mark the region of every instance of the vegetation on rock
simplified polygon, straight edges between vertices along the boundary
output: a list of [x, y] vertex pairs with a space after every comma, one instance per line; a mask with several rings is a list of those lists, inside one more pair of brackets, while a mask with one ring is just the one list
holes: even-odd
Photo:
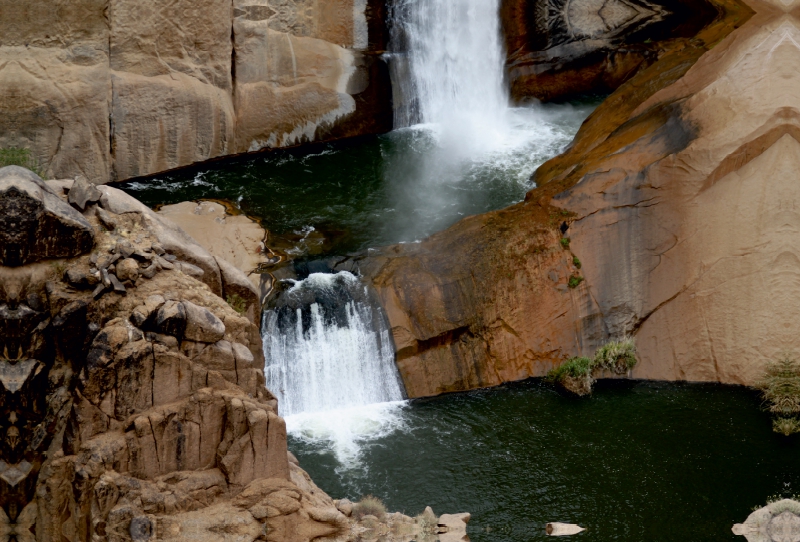
[[32, 171], [44, 179], [44, 173], [36, 160], [32, 155], [30, 150], [26, 148], [9, 147], [7, 148], [0, 148], [0, 167], [4, 167], [14, 165], [24, 167]]
[[386, 507], [380, 499], [371, 495], [367, 495], [353, 506], [352, 515], [357, 521], [368, 515], [374, 516], [381, 521], [386, 515]]
[[226, 300], [229, 306], [242, 316], [245, 313], [247, 306], [246, 300], [237, 294], [235, 294], [226, 296]]
[[800, 363], [787, 356], [776, 362], [770, 363], [767, 367], [764, 377], [757, 383], [756, 387], [761, 390], [766, 409], [775, 416], [773, 423], [773, 430], [786, 436], [800, 432]]
[[550, 371], [546, 377], [548, 381], [559, 384], [569, 391], [579, 395], [587, 395], [591, 393], [596, 373], [600, 371], [607, 370], [619, 375], [625, 374], [635, 366], [637, 361], [635, 356], [636, 350], [635, 343], [632, 338], [624, 338], [620, 340], [613, 340], [605, 344], [596, 350], [594, 358], [580, 357], [574, 357], [569, 359], [564, 363]]
[[568, 285], [571, 289], [577, 288], [584, 279], [584, 277], [578, 275], [574, 275], [569, 278]]

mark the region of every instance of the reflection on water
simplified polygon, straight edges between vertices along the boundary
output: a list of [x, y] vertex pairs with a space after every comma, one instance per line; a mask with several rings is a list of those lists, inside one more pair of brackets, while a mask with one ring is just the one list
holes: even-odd
[[368, 493], [383, 498], [389, 509], [417, 515], [428, 504], [438, 513], [467, 511], [473, 514], [468, 534], [473, 542], [522, 542], [547, 539], [544, 528], [547, 522], [573, 523], [588, 528], [579, 539], [599, 541], [702, 541], [739, 540], [730, 529], [771, 495], [796, 492], [800, 484], [799, 440], [773, 434], [755, 392], [742, 387], [634, 382], [600, 382], [591, 399], [569, 397], [536, 380], [498, 388], [411, 402], [401, 410], [402, 422], [393, 432], [360, 441], [360, 466], [342, 470], [335, 454], [325, 442], [290, 437], [290, 447], [319, 486], [334, 497], [356, 499]]

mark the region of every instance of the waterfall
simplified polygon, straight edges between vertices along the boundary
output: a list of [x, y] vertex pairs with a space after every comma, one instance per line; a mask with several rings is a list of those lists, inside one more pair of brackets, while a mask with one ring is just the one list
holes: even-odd
[[395, 0], [392, 13], [392, 63], [396, 108], [395, 121], [397, 128], [419, 124], [436, 124], [440, 127], [443, 144], [457, 145], [469, 152], [484, 150], [508, 131], [508, 112], [509, 98], [504, 79], [505, 54], [500, 35], [499, 0]]
[[265, 373], [267, 387], [278, 397], [280, 414], [286, 418], [289, 432], [300, 438], [330, 442], [341, 463], [352, 463], [358, 458], [358, 441], [394, 428], [398, 422], [398, 402], [403, 400], [404, 392], [394, 360], [394, 348], [384, 316], [370, 299], [365, 286], [351, 273], [341, 272], [337, 274], [315, 273], [296, 283], [279, 297], [277, 306], [264, 314], [262, 335], [266, 360]]

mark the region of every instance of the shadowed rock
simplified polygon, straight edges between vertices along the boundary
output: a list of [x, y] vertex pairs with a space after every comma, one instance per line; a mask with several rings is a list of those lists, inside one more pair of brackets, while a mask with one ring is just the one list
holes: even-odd
[[93, 230], [87, 220], [62, 200], [33, 172], [17, 166], [8, 166], [0, 169], [0, 257], [2, 265], [14, 267], [47, 259], [74, 257], [91, 250], [93, 244]]

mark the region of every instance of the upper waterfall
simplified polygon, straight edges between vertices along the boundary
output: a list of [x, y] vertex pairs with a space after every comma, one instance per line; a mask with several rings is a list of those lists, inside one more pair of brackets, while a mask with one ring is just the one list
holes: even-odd
[[395, 53], [393, 67], [395, 73], [396, 103], [395, 123], [398, 128], [419, 124], [438, 124], [441, 128], [442, 143], [455, 140], [472, 151], [484, 148], [507, 131], [509, 96], [504, 80], [505, 56], [500, 34], [499, 0], [397, 0], [392, 13], [392, 48]]

